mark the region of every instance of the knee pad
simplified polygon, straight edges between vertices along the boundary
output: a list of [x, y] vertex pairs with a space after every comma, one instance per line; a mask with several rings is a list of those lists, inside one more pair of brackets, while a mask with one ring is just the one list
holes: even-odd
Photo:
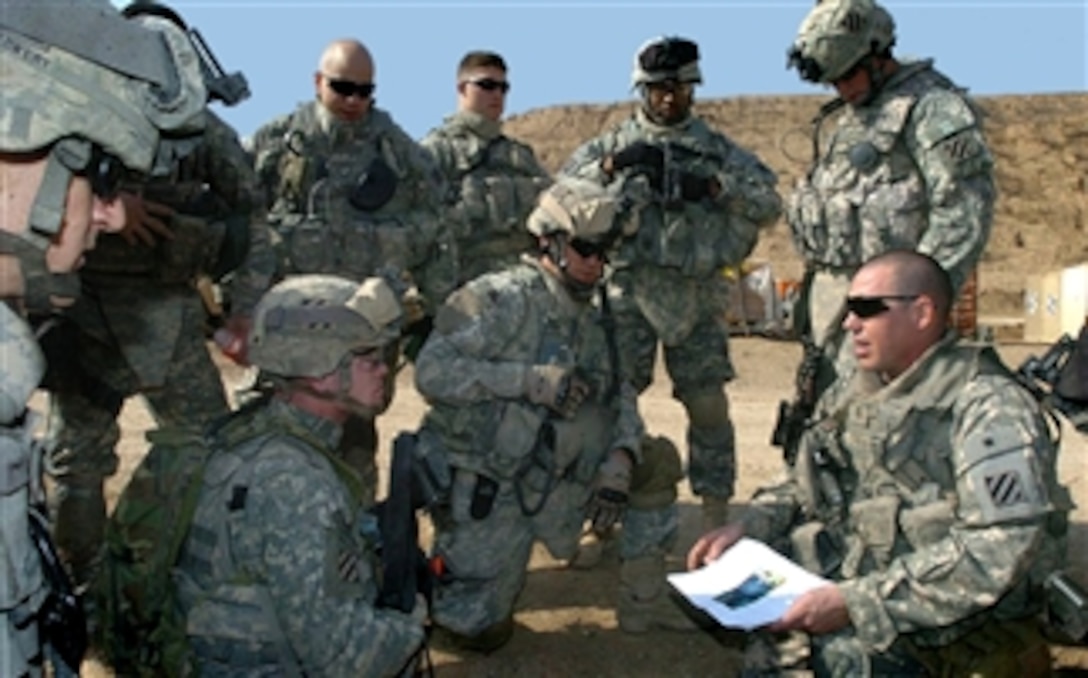
[[662, 508], [675, 502], [677, 495], [676, 485], [684, 476], [682, 464], [677, 448], [666, 436], [643, 436], [641, 447], [642, 462], [633, 468], [629, 500], [631, 507], [642, 509]]
[[687, 410], [691, 426], [697, 428], [715, 428], [724, 424], [729, 418], [728, 402], [725, 395], [723, 387], [719, 385], [714, 388], [706, 388], [688, 393], [681, 393], [679, 398]]

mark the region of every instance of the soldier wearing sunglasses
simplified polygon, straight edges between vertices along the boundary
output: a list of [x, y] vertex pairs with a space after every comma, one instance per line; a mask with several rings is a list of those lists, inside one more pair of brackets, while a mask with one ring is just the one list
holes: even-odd
[[[43, 499], [41, 447], [33, 440], [40, 418], [25, 405], [46, 370], [43, 355], [23, 313], [48, 314], [70, 306], [81, 290], [75, 273], [100, 232], [120, 230], [127, 216], [117, 191], [126, 172], [168, 171], [177, 152], [202, 131], [205, 90], [195, 55], [181, 32], [154, 32], [127, 22], [106, 2], [59, 0], [52, 2], [7, 2], [0, 14], [0, 205], [0, 296], [8, 303], [0, 304], [0, 578], [0, 676], [42, 676], [43, 657], [49, 655], [57, 675], [78, 671], [87, 634], [77, 599], [50, 543]], [[59, 29], [79, 25], [78, 32]]]
[[950, 277], [933, 258], [910, 250], [894, 250], [867, 261], [851, 279], [843, 324], [859, 370], [841, 400], [804, 433], [788, 482], [758, 491], [738, 521], [702, 537], [687, 556], [691, 570], [712, 561], [745, 534], [772, 544], [810, 570], [835, 582], [802, 595], [766, 632], [802, 631], [810, 643], [807, 659], [775, 646], [769, 633], [752, 634], [745, 658], [745, 675], [777, 675], [781, 669], [814, 670], [816, 675], [1042, 676], [1050, 673], [1049, 649], [1039, 627], [1045, 584], [1065, 560], [1069, 492], [1056, 478], [1056, 445], [1038, 404], [989, 346], [963, 343], [948, 323], [954, 288]]
[[430, 151], [446, 180], [445, 225], [453, 231], [457, 244], [461, 282], [519, 263], [520, 255], [532, 249], [533, 244], [522, 226], [535, 205], [538, 194], [551, 183], [551, 178], [537, 160], [531, 147], [502, 134], [502, 118], [510, 85], [506, 64], [501, 55], [491, 52], [470, 52], [462, 58], [457, 71], [457, 92], [458, 110], [425, 136], [421, 144]]
[[589, 178], [625, 195], [635, 205], [638, 228], [618, 240], [611, 256], [615, 273], [610, 280], [617, 322], [617, 331], [627, 376], [640, 391], [651, 385], [658, 346], [662, 344], [674, 394], [688, 412], [689, 478], [693, 492], [702, 498], [704, 524], [723, 524], [735, 484], [735, 434], [723, 385], [734, 377], [724, 320], [722, 267], [740, 264], [755, 247], [760, 229], [775, 223], [782, 203], [775, 191], [776, 177], [760, 160], [692, 113], [695, 87], [702, 82], [698, 45], [681, 37], [660, 37], [646, 42], [635, 55], [631, 82], [642, 100], [633, 115], [576, 150], [559, 174]]
[[[57, 541], [78, 584], [88, 580], [101, 542], [106, 516], [103, 483], [117, 468], [116, 446], [120, 438], [119, 417], [126, 398], [143, 394], [158, 426], [199, 426], [229, 411], [220, 375], [207, 350], [204, 328], [205, 313], [193, 283], [199, 274], [223, 274], [236, 270], [233, 299], [235, 312], [228, 325], [244, 337], [245, 315], [271, 282], [275, 261], [252, 166], [233, 129], [207, 108], [205, 132], [199, 144], [165, 176], [123, 182], [119, 196], [127, 214], [122, 232], [102, 237], [79, 274], [84, 293], [50, 341], [57, 364], [51, 386], [53, 414], [49, 425], [58, 442], [51, 454], [51, 468], [58, 488], [51, 498]], [[174, 26], [192, 38], [194, 32], [176, 12], [162, 4], [142, 0], [125, 7], [123, 15], [144, 26]]]
[[[433, 312], [457, 283], [455, 248], [450, 231], [442, 225], [440, 216], [441, 178], [428, 153], [407, 135], [386, 112], [375, 105], [375, 63], [368, 49], [355, 39], [341, 39], [327, 45], [314, 75], [315, 99], [260, 128], [254, 138], [255, 169], [269, 208], [269, 220], [282, 242], [280, 261], [283, 275], [327, 273], [358, 281], [376, 274], [413, 285], [419, 293], [405, 299], [408, 315], [406, 334], [411, 338], [427, 334]], [[351, 418], [346, 424], [340, 447], [348, 463], [362, 475], [372, 501], [377, 482], [377, 470], [374, 459], [377, 435], [373, 419]], [[396, 369], [389, 369], [387, 401], [392, 399]], [[387, 358], [394, 368], [399, 354], [393, 346]]]

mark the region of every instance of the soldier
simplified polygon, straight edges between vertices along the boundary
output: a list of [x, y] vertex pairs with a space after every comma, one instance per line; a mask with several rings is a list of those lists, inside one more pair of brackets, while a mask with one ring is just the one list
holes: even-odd
[[[42, 570], [43, 557], [31, 542], [32, 532], [41, 544], [49, 540], [42, 514], [41, 460], [32, 436], [39, 420], [25, 405], [45, 371], [44, 357], [21, 313], [68, 305], [80, 290], [73, 273], [101, 230], [118, 231], [125, 221], [124, 204], [116, 197], [125, 169], [142, 172], [167, 167], [180, 148], [159, 138], [163, 131], [173, 132], [179, 144], [202, 127], [203, 86], [195, 57], [180, 33], [157, 34], [124, 21], [108, 3], [58, 0], [50, 3], [9, 2], [0, 14], [0, 189], [0, 296], [11, 305], [0, 304], [0, 474], [0, 581], [4, 582], [0, 605], [0, 676], [42, 676], [43, 643], [48, 643], [70, 671], [78, 670], [85, 630], [78, 618], [64, 619], [62, 614], [73, 611], [74, 600], [48, 590]], [[100, 47], [124, 45], [123, 54]], [[39, 628], [47, 613], [54, 624]], [[78, 34], [59, 29], [78, 24]], [[63, 675], [63, 666], [55, 662], [53, 671]], [[75, 625], [57, 627], [60, 619]]]
[[524, 229], [525, 220], [535, 207], [538, 194], [551, 183], [550, 175], [540, 165], [531, 147], [502, 134], [502, 118], [510, 85], [505, 60], [497, 52], [471, 51], [462, 58], [457, 71], [458, 111], [444, 120], [441, 126], [430, 131], [420, 143], [432, 154], [446, 181], [446, 225], [454, 231], [459, 259], [460, 283], [491, 271], [496, 271], [519, 262], [521, 254], [533, 250], [534, 244]]
[[[911, 250], [892, 250], [869, 261], [852, 277], [843, 328], [850, 335], [859, 372], [840, 406], [806, 433], [787, 483], [757, 492], [743, 518], [701, 538], [687, 556], [690, 569], [715, 559], [744, 534], [769, 542], [835, 583], [802, 595], [769, 630], [810, 633], [815, 675], [936, 675], [1031, 676], [1049, 674], [1049, 651], [1035, 620], [1041, 605], [1044, 579], [1061, 564], [1065, 554], [1065, 526], [1071, 498], [1056, 478], [1056, 450], [1038, 405], [989, 347], [962, 345], [946, 321], [954, 297], [951, 279], [933, 259]], [[746, 670], [781, 670], [766, 642], [755, 642], [746, 656]]]
[[[84, 294], [67, 315], [72, 346], [52, 338], [59, 350], [46, 352], [58, 375], [52, 390], [51, 426], [58, 443], [51, 453], [50, 468], [57, 485], [50, 501], [57, 542], [78, 584], [90, 580], [106, 519], [103, 483], [117, 468], [116, 446], [120, 437], [118, 420], [125, 398], [142, 393], [158, 426], [201, 425], [229, 411], [219, 373], [205, 346], [203, 305], [193, 283], [201, 272], [222, 274], [245, 261], [235, 282], [235, 315], [227, 324], [244, 334], [245, 316], [270, 282], [275, 265], [254, 173], [234, 131], [208, 109], [204, 139], [169, 175], [138, 184], [126, 183], [121, 194], [128, 220], [120, 234], [103, 237], [80, 273]], [[125, 8], [124, 15], [150, 25], [170, 23], [187, 32], [186, 23], [166, 5], [140, 1]]]
[[[934, 68], [932, 60], [901, 62], [891, 52], [896, 41], [894, 20], [883, 7], [872, 0], [824, 0], [809, 12], [789, 53], [789, 63], [805, 80], [834, 87], [838, 97], [822, 107], [813, 126], [815, 156], [807, 175], [800, 179], [788, 202], [787, 217], [797, 249], [805, 261], [807, 288], [800, 330], [810, 341], [807, 370], [815, 374], [815, 393], [808, 398], [812, 404], [839, 375], [845, 388], [853, 369], [853, 356], [840, 324], [845, 314], [842, 301], [850, 279], [863, 261], [892, 248], [911, 248], [934, 257], [948, 272], [958, 293], [978, 262], [990, 234], [995, 196], [993, 162], [981, 129], [980, 114], [963, 90]], [[821, 136], [821, 125], [833, 115], [836, 123], [826, 142]]]
[[512, 632], [514, 603], [523, 586], [532, 543], [539, 539], [557, 559], [572, 557], [586, 517], [601, 531], [624, 517], [619, 624], [625, 631], [644, 632], [654, 628], [694, 628], [668, 599], [663, 560], [676, 538], [676, 482], [683, 477], [677, 450], [667, 439], [644, 440], [634, 390], [620, 375], [608, 306], [594, 307], [593, 296], [600, 296], [607, 241], [613, 234], [617, 202], [595, 183], [564, 178], [545, 191], [526, 226], [537, 239], [539, 253], [518, 266], [474, 279], [453, 294], [437, 315], [434, 332], [418, 356], [416, 384], [431, 406], [419, 434], [419, 457], [438, 460], [436, 478], [448, 477], [448, 499], [434, 510], [434, 556], [444, 565], [435, 596], [432, 619], [461, 647], [486, 652], [505, 644]]
[[640, 392], [651, 384], [658, 343], [662, 345], [675, 396], [688, 410], [689, 476], [693, 492], [701, 496], [705, 524], [724, 524], [735, 481], [735, 437], [723, 385], [734, 377], [724, 316], [722, 267], [740, 264], [755, 247], [759, 230], [772, 224], [780, 213], [780, 200], [775, 192], [776, 176], [756, 158], [691, 113], [695, 85], [702, 82], [697, 44], [684, 38], [664, 37], [646, 42], [635, 55], [632, 83], [641, 93], [641, 106], [630, 118], [576, 150], [559, 174], [590, 178], [621, 193], [636, 204], [635, 219], [610, 256], [614, 271], [609, 286], [617, 323], [617, 334], [626, 376]]
[[[449, 230], [441, 228], [439, 213], [441, 182], [428, 153], [408, 137], [386, 112], [374, 106], [374, 63], [368, 50], [356, 40], [334, 40], [324, 51], [315, 77], [316, 101], [300, 105], [296, 112], [268, 123], [256, 132], [254, 144], [255, 167], [270, 207], [270, 220], [282, 240], [285, 274], [329, 273], [356, 280], [375, 275], [410, 278], [423, 295], [422, 306], [411, 304], [408, 333], [425, 333], [432, 311], [456, 285], [456, 259]], [[340, 448], [351, 466], [361, 473], [372, 496], [376, 485], [375, 451], [377, 434], [372, 420], [351, 420], [346, 425]], [[399, 355], [393, 346], [389, 356], [391, 367]], [[393, 398], [393, 382], [391, 370], [387, 398]]]
[[373, 521], [362, 512], [359, 480], [335, 457], [336, 442], [349, 415], [371, 418], [384, 406], [385, 349], [399, 340], [401, 308], [390, 286], [378, 278], [367, 279], [361, 285], [333, 276], [297, 276], [275, 285], [258, 303], [248, 341], [248, 357], [272, 381], [271, 399], [227, 423], [221, 438], [231, 439], [230, 427], [240, 425], [262, 434], [212, 450], [188, 538], [183, 546], [175, 579], [190, 644], [200, 675], [400, 676], [422, 646], [426, 604], [420, 597], [411, 615], [374, 606], [378, 593], [376, 548], [360, 527]]

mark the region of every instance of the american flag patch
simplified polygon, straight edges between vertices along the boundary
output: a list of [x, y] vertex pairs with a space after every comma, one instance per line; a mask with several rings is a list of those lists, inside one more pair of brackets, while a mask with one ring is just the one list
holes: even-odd
[[1027, 498], [1020, 473], [1016, 471], [1007, 471], [1001, 473], [985, 476], [984, 481], [988, 492], [995, 506], [1000, 507], [1006, 507], [1026, 502]]

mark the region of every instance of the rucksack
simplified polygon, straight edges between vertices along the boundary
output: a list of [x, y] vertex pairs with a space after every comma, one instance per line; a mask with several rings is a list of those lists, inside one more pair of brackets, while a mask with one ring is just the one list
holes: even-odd
[[194, 674], [187, 637], [185, 618], [178, 604], [172, 573], [192, 524], [208, 460], [215, 449], [234, 445], [267, 433], [247, 424], [251, 418], [240, 411], [218, 420], [203, 430], [195, 428], [163, 428], [146, 433], [151, 446], [119, 498], [105, 530], [99, 569], [87, 592], [94, 604], [96, 646], [118, 675], [147, 676], [181, 676]]

